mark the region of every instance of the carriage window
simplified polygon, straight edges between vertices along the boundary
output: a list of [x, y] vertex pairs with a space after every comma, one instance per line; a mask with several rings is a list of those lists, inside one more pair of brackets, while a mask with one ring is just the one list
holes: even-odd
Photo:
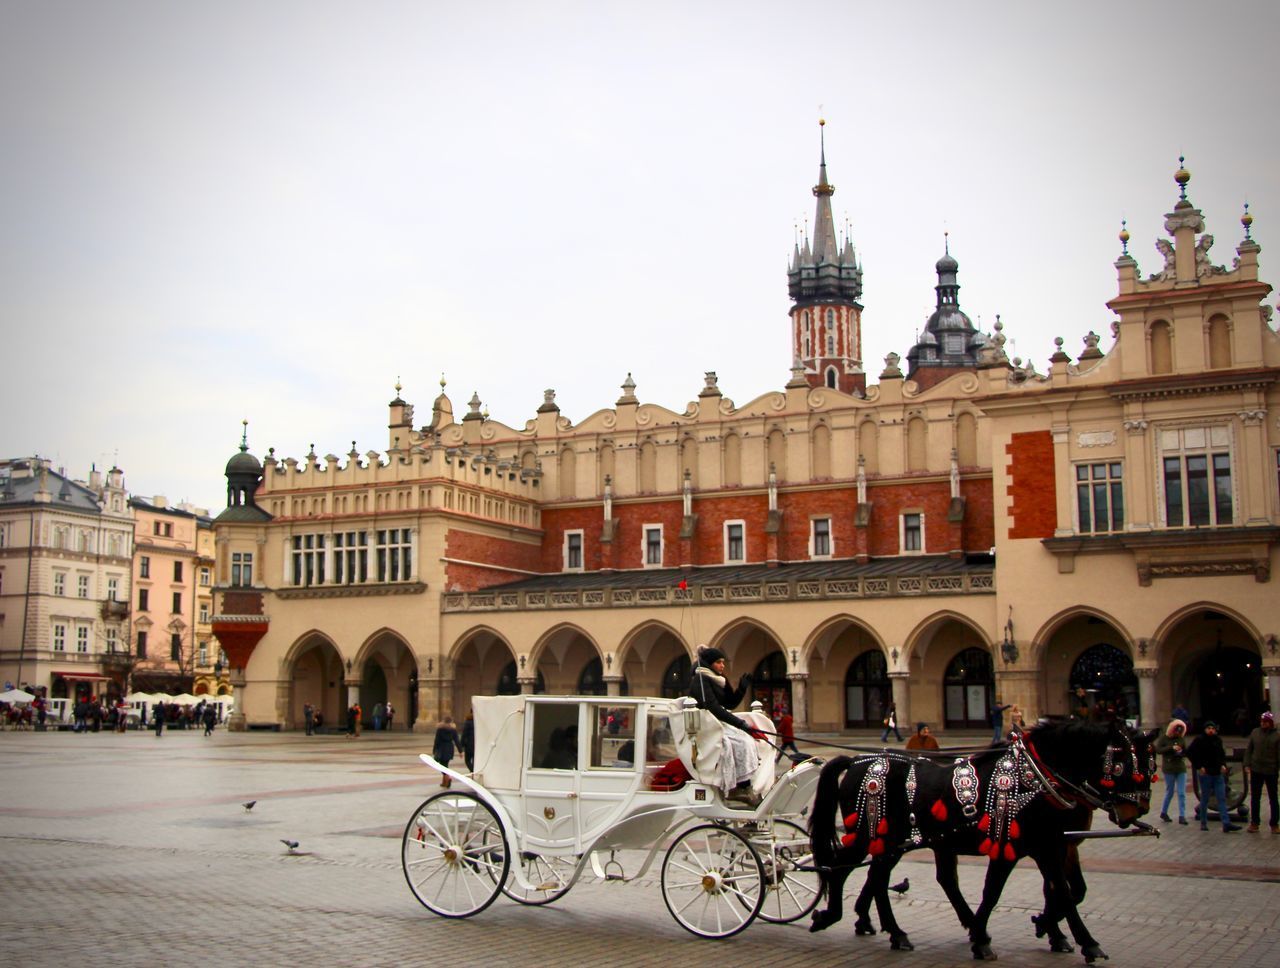
[[631, 705], [621, 706], [595, 706], [594, 733], [592, 740], [592, 754], [590, 766], [594, 769], [633, 769], [635, 764], [635, 739], [636, 707]]
[[535, 703], [532, 708], [532, 738], [530, 764], [531, 768], [575, 770], [578, 765], [578, 703]]
[[661, 766], [675, 759], [678, 755], [668, 715], [651, 712], [648, 717], [648, 736], [645, 760], [647, 765]]

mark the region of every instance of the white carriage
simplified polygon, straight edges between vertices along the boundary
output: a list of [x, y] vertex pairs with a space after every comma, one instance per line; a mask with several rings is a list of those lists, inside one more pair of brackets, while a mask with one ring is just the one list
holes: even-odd
[[[723, 726], [689, 699], [523, 695], [475, 698], [475, 773], [470, 775], [445, 768], [426, 754], [422, 762], [452, 778], [452, 787], [435, 794], [418, 807], [403, 834], [402, 861], [408, 885], [421, 903], [439, 916], [459, 918], [478, 914], [502, 894], [522, 904], [547, 904], [563, 896], [583, 876], [621, 882], [643, 877], [661, 853], [660, 883], [666, 906], [680, 926], [702, 937], [723, 938], [736, 934], [758, 917], [781, 924], [807, 916], [820, 897], [804, 823], [818, 777], [820, 763], [811, 760], [776, 774], [773, 745], [757, 740], [760, 763], [747, 790], [726, 791], [721, 772]], [[618, 851], [646, 851], [634, 874], [624, 872]], [[774, 726], [759, 712], [741, 715], [770, 734]]]

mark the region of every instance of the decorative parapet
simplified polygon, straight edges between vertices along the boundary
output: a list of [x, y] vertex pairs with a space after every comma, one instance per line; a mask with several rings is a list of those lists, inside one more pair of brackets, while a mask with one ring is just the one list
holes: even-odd
[[993, 572], [934, 576], [910, 576], [746, 582], [665, 587], [623, 587], [497, 592], [490, 590], [467, 593], [449, 593], [441, 597], [442, 612], [527, 611], [544, 609], [683, 606], [689, 604], [717, 605], [756, 602], [788, 602], [883, 597], [988, 594], [996, 592]]

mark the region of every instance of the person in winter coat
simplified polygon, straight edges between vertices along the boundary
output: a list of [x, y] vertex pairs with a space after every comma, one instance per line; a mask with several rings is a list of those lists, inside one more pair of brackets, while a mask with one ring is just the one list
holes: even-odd
[[896, 708], [896, 702], [890, 701], [885, 711], [885, 715], [883, 721], [884, 728], [881, 738], [881, 743], [886, 742], [890, 731], [895, 734], [897, 741], [901, 742], [903, 739], [898, 727]]
[[1261, 795], [1264, 787], [1268, 794], [1270, 809], [1270, 830], [1272, 834], [1280, 833], [1280, 809], [1277, 802], [1277, 777], [1280, 772], [1280, 734], [1275, 727], [1274, 715], [1269, 711], [1261, 714], [1259, 727], [1255, 728], [1249, 736], [1244, 759], [1244, 772], [1249, 779], [1250, 797], [1250, 817], [1249, 832], [1258, 832], [1261, 812]]
[[475, 739], [475, 726], [473, 712], [469, 711], [461, 729], [461, 748], [468, 773], [474, 772]]
[[204, 729], [204, 736], [207, 737], [211, 735], [216, 723], [216, 709], [212, 703], [205, 705], [202, 716]]
[[1208, 803], [1211, 796], [1216, 798], [1224, 833], [1236, 831], [1241, 828], [1231, 822], [1226, 802], [1225, 776], [1228, 770], [1225, 751], [1215, 722], [1209, 721], [1204, 724], [1204, 732], [1194, 740], [1188, 748], [1188, 756], [1197, 771], [1200, 788], [1200, 802], [1197, 813], [1202, 831], [1208, 831]]
[[723, 731], [732, 752], [732, 768], [725, 771], [723, 779], [725, 794], [735, 798], [742, 797], [750, 798], [750, 782], [759, 764], [759, 754], [752, 739], [764, 739], [766, 736], [730, 711], [742, 701], [751, 677], [745, 673], [740, 679], [736, 689], [729, 689], [727, 677], [727, 659], [722, 651], [701, 644], [698, 650], [698, 662], [693, 668], [687, 695], [694, 699], [699, 707], [707, 710], [728, 727]]
[[1178, 823], [1185, 825], [1187, 821], [1185, 815], [1187, 768], [1187, 755], [1186, 722], [1175, 718], [1168, 724], [1164, 734], [1155, 741], [1155, 751], [1161, 755], [1161, 769], [1166, 785], [1166, 791], [1159, 819], [1167, 823], [1172, 821], [1168, 811], [1171, 801], [1176, 791], [1178, 803]]
[[907, 742], [905, 748], [909, 750], [936, 750], [940, 748], [937, 739], [931, 735], [930, 728], [926, 722], [919, 722], [916, 732]]
[[[447, 767], [454, 755], [455, 749], [461, 745], [461, 740], [452, 717], [446, 714], [438, 724], [433, 743], [433, 758], [443, 766]], [[451, 778], [447, 775], [442, 775], [441, 787], [451, 787]]]

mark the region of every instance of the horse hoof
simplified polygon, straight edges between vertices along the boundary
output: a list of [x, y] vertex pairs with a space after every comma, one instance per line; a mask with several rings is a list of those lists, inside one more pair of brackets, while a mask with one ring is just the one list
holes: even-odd
[[855, 923], [855, 936], [869, 936], [877, 934], [876, 930], [870, 921], [860, 920]]
[[891, 950], [909, 951], [914, 950], [914, 946], [909, 940], [907, 934], [901, 934], [891, 938]]
[[1050, 940], [1050, 951], [1056, 953], [1073, 953], [1075, 949], [1071, 943], [1065, 938], [1058, 938]]
[[978, 960], [991, 961], [998, 960], [996, 955], [989, 945], [972, 945], [973, 960]]
[[1108, 960], [1110, 959], [1102, 950], [1099, 945], [1085, 946], [1081, 951], [1087, 964], [1093, 964], [1097, 959]]
[[1042, 922], [1043, 915], [1032, 915], [1030, 919], [1035, 929], [1035, 935], [1037, 939], [1043, 937], [1047, 932], [1047, 928]]
[[823, 930], [836, 922], [839, 919], [826, 911], [822, 911], [813, 913], [812, 922], [808, 930], [812, 933]]

